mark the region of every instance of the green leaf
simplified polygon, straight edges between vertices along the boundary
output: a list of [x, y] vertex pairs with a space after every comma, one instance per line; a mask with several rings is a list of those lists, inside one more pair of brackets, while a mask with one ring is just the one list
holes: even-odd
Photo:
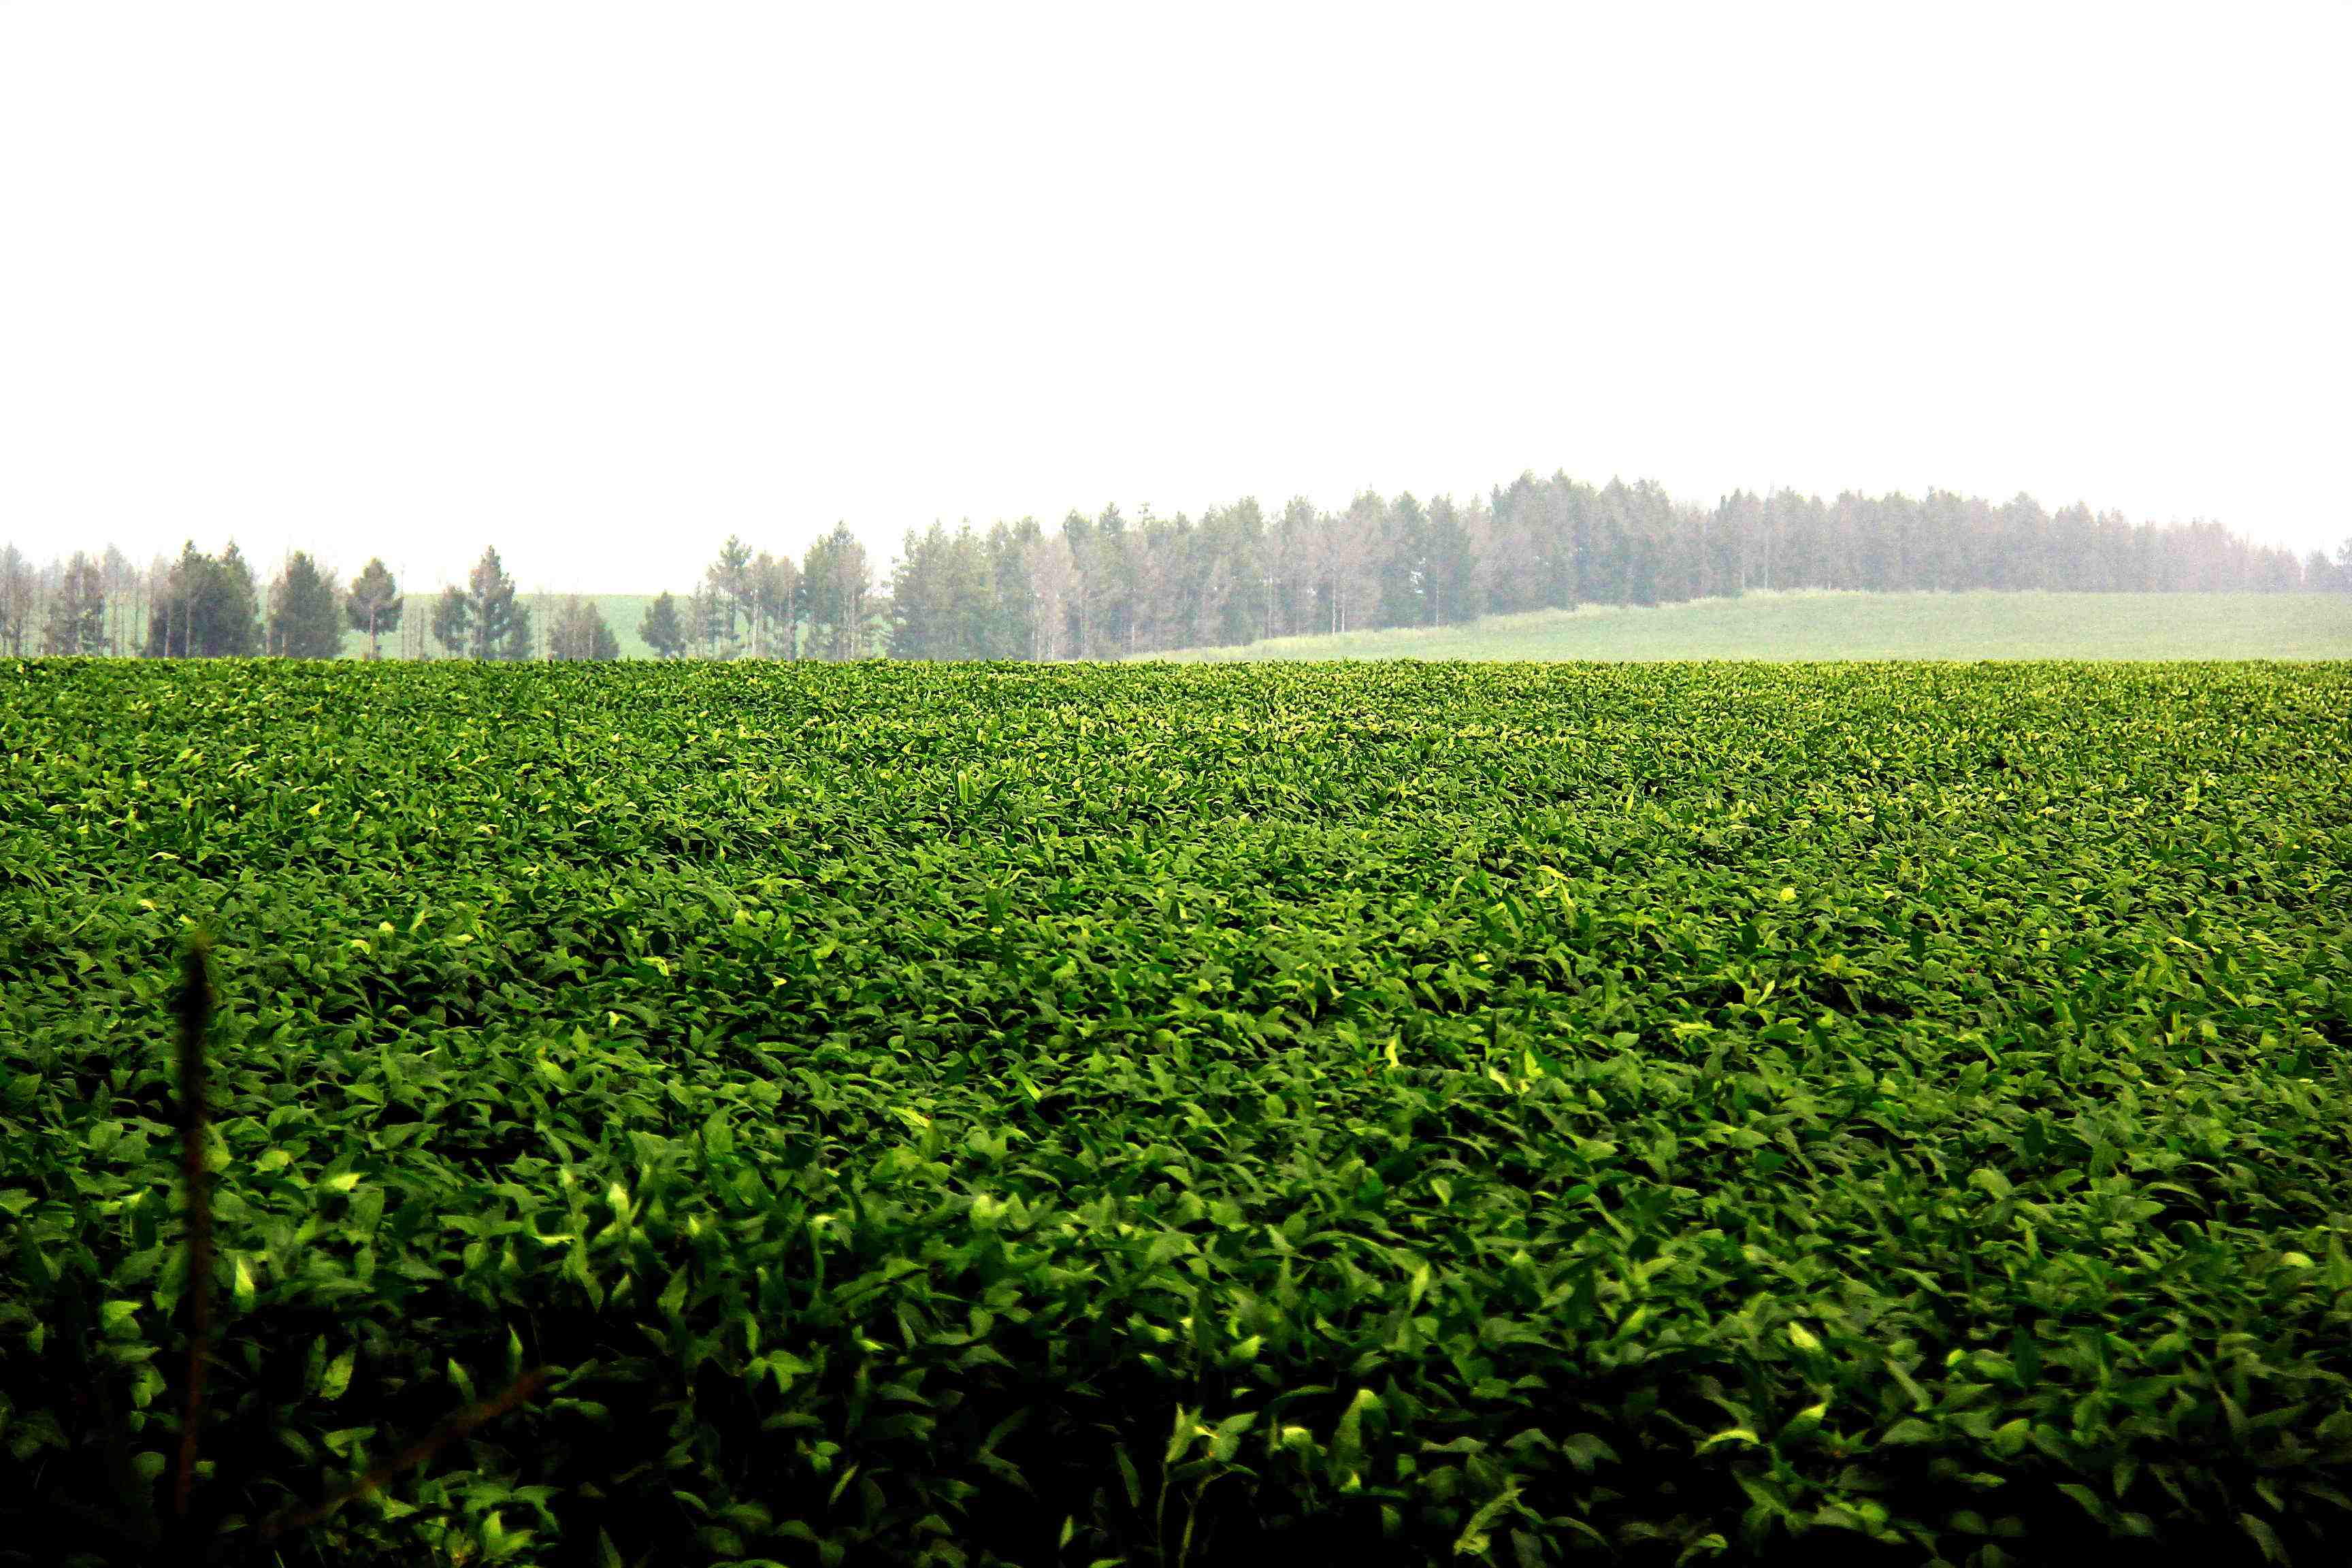
[[1359, 1389], [1345, 1409], [1337, 1426], [1330, 1451], [1335, 1475], [1343, 1479], [1360, 1472], [1364, 1457], [1362, 1427], [1365, 1413], [1381, 1409], [1381, 1399], [1370, 1389]]
[[2288, 1554], [2270, 1524], [2253, 1514], [2242, 1512], [2236, 1517], [2239, 1527], [2256, 1545], [2265, 1562], [2284, 1567], [2290, 1561]]

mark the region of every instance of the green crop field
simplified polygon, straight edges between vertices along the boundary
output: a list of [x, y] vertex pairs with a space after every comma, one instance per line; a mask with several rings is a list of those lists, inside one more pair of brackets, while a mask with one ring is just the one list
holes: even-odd
[[[2352, 1504], [2352, 667], [2335, 665], [376, 666], [67, 662], [0, 665], [0, 1561], [147, 1563], [160, 1540], [225, 1563], [1131, 1564], [1794, 1561], [2331, 1560]], [[197, 930], [212, 939], [209, 1367], [186, 1523], [173, 1500], [191, 1331], [172, 1010], [180, 952]]]
[[1182, 661], [1383, 659], [1664, 660], [1719, 659], [1828, 660], [1927, 659], [2352, 659], [2352, 595], [2337, 594], [1846, 593], [1768, 593], [1650, 607], [1596, 605], [1494, 617], [1462, 626], [1279, 638], [1235, 647], [1200, 649], [1168, 656]]

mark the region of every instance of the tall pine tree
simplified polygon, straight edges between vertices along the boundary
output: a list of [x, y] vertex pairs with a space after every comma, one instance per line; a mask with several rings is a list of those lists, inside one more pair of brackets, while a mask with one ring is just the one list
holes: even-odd
[[381, 658], [380, 637], [398, 629], [405, 603], [391, 574], [381, 559], [372, 559], [352, 584], [343, 606], [350, 627], [369, 636], [370, 659]]
[[688, 639], [677, 602], [671, 593], [664, 592], [653, 600], [641, 621], [638, 635], [658, 658], [677, 658], [687, 648]]
[[100, 565], [85, 553], [76, 552], [63, 569], [50, 595], [42, 635], [42, 653], [52, 656], [99, 655], [108, 651], [104, 584]]
[[278, 657], [296, 658], [332, 658], [341, 654], [343, 627], [332, 584], [306, 552], [297, 552], [289, 556], [280, 575], [271, 585], [268, 644], [269, 651]]
[[494, 548], [487, 548], [462, 587], [446, 588], [433, 611], [432, 634], [451, 655], [481, 660], [520, 661], [531, 657], [530, 612], [517, 600], [516, 588]]

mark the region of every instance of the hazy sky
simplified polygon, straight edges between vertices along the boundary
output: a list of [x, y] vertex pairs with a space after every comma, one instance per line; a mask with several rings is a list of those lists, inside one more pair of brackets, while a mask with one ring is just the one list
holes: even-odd
[[257, 558], [306, 544], [347, 571], [379, 552], [425, 588], [495, 542], [527, 587], [686, 586], [728, 532], [794, 552], [840, 517], [885, 555], [908, 525], [1148, 503], [1162, 512], [1300, 492], [1334, 506], [1362, 487], [1465, 496], [1525, 468], [1653, 478], [1694, 499], [1738, 486], [2033, 493], [2162, 520], [2203, 515], [2303, 548], [2351, 534], [2352, 5], [1459, 7], [645, 5], [498, 3], [203, 5], [0, 0], [0, 532], [42, 555], [112, 540], [138, 555], [234, 535]]

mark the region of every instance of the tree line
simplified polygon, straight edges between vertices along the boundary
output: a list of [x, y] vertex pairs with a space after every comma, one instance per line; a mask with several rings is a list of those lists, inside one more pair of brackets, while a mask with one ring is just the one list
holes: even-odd
[[[1914, 497], [1734, 492], [1709, 508], [1675, 501], [1654, 481], [1591, 483], [1528, 474], [1465, 502], [1365, 492], [1337, 511], [1296, 500], [1272, 513], [1250, 499], [1191, 516], [1072, 512], [1050, 531], [1034, 519], [908, 531], [882, 584], [861, 541], [839, 523], [796, 560], [730, 538], [691, 591], [656, 596], [635, 630], [658, 658], [1099, 659], [1309, 633], [1454, 624], [1492, 615], [1588, 605], [1648, 605], [1790, 589], [2352, 592], [2352, 538], [2333, 557], [2255, 544], [2212, 522], [2156, 525], [2076, 505], [2051, 512], [2024, 494], [2000, 504], [1938, 489]], [[190, 545], [141, 572], [113, 548], [36, 567], [15, 546], [0, 546], [0, 648], [9, 653], [334, 658], [355, 631], [374, 658], [404, 626], [405, 595], [380, 559], [344, 584], [299, 551], [264, 585], [233, 542], [215, 557]], [[493, 549], [430, 604], [423, 636], [396, 645], [412, 657], [590, 659], [618, 658], [620, 642], [593, 600], [573, 596], [551, 606], [541, 627]]]
[[[344, 653], [347, 630], [364, 638], [364, 658], [383, 658], [385, 638], [401, 633], [406, 621], [406, 596], [382, 559], [373, 559], [346, 584], [336, 580], [308, 552], [292, 552], [267, 584], [259, 584], [251, 564], [233, 542], [216, 557], [187, 544], [181, 554], [138, 572], [112, 547], [97, 558], [81, 552], [40, 572], [13, 545], [0, 546], [0, 649], [13, 655], [333, 658]], [[616, 658], [619, 644], [593, 602], [576, 596], [559, 603], [545, 637], [535, 641], [530, 609], [521, 602], [495, 550], [488, 550], [461, 586], [447, 587], [430, 605], [431, 637], [444, 657], [505, 660]]]
[[1032, 521], [908, 533], [893, 568], [886, 601], [892, 655], [932, 658], [1111, 658], [1295, 635], [1462, 623], [1494, 615], [1587, 605], [1650, 605], [1783, 590], [2352, 591], [2352, 539], [2333, 558], [2254, 544], [2216, 524], [2150, 525], [2076, 505], [2052, 513], [2026, 495], [2000, 504], [1937, 490], [1924, 497], [1735, 492], [1710, 508], [1675, 502], [1654, 481], [1597, 485], [1529, 474], [1465, 503], [1366, 492], [1338, 511], [1295, 500], [1272, 514], [1249, 499], [1192, 517], [1073, 513], [1051, 532]]

